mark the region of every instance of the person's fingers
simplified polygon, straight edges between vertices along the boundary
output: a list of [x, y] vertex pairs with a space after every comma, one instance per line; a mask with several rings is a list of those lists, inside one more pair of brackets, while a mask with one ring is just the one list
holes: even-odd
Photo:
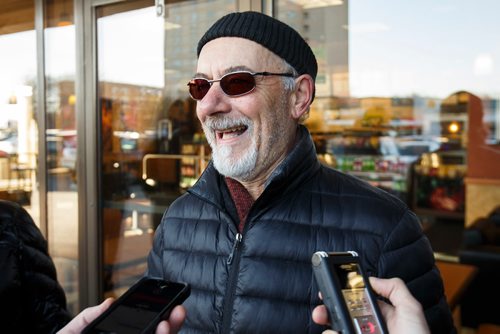
[[155, 334], [171, 334], [170, 329], [170, 327], [167, 321], [163, 320], [158, 325], [156, 329]]
[[57, 334], [68, 334], [79, 333], [91, 322], [104, 312], [111, 305], [114, 300], [113, 298], [108, 298], [100, 304], [96, 306], [90, 307], [85, 309], [76, 316], [63, 328]]
[[411, 293], [406, 287], [404, 281], [399, 278], [382, 279], [374, 277], [369, 277], [370, 283], [375, 292], [384, 297], [390, 300], [392, 304], [396, 307], [401, 303], [408, 305], [408, 301], [415, 301], [415, 299]]
[[170, 330], [171, 330], [170, 334], [178, 332], [182, 326], [186, 317], [186, 309], [181, 305], [177, 305], [171, 312], [168, 321], [170, 326]]
[[180, 329], [186, 317], [186, 310], [182, 305], [178, 305], [172, 310], [169, 316], [168, 321], [164, 320], [159, 323], [156, 329], [155, 334], [173, 334], [177, 333]]
[[111, 306], [115, 299], [113, 298], [108, 298], [105, 300], [100, 304], [96, 306], [88, 308], [84, 312], [84, 318], [87, 324], [94, 320], [96, 318]]
[[327, 325], [329, 324], [328, 313], [326, 307], [323, 305], [319, 305], [313, 309], [312, 316], [313, 321], [318, 324], [323, 325]]
[[406, 333], [429, 333], [429, 329], [421, 305], [413, 296], [402, 280], [398, 278], [384, 279], [370, 277], [370, 282], [375, 292], [384, 297], [389, 299], [392, 305], [386, 303], [380, 302], [381, 311], [389, 328], [394, 332], [400, 332], [404, 328]]
[[378, 294], [386, 298], [391, 299], [389, 298], [398, 283], [396, 282], [399, 280], [402, 282], [399, 278], [383, 279], [382, 279], [375, 277], [369, 277], [370, 283], [374, 291]]

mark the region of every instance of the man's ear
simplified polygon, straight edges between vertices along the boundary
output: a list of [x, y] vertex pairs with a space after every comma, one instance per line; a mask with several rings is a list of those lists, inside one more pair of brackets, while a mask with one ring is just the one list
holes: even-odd
[[292, 116], [294, 119], [298, 119], [309, 110], [310, 105], [313, 97], [314, 87], [314, 82], [311, 76], [307, 74], [303, 74], [296, 78], [296, 87], [294, 93], [293, 105]]

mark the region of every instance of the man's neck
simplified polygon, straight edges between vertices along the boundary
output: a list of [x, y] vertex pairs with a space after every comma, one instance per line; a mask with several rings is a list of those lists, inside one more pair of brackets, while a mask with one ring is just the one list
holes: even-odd
[[288, 152], [277, 160], [263, 173], [252, 180], [248, 181], [236, 180], [239, 182], [245, 187], [255, 201], [260, 195], [261, 195], [265, 188], [267, 182], [270, 177], [274, 171], [281, 163], [287, 157]]
[[241, 181], [237, 181], [242, 184], [252, 197], [254, 201], [261, 195], [264, 190], [265, 186], [265, 181], [266, 183], [267, 178], [263, 178], [265, 179], [260, 179], [248, 182]]
[[265, 188], [267, 181], [274, 171], [286, 158], [296, 144], [299, 139], [298, 130], [297, 128], [296, 136], [289, 142], [291, 143], [288, 147], [285, 154], [278, 158], [263, 174], [259, 175], [252, 180], [248, 181], [239, 180], [235, 178], [238, 182], [242, 184], [250, 194], [255, 201], [260, 195], [261, 195]]

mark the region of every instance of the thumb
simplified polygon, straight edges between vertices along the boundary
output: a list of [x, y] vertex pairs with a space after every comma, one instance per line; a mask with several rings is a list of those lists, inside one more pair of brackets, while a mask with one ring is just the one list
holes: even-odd
[[76, 334], [81, 332], [86, 326], [100, 315], [106, 310], [107, 310], [114, 300], [113, 298], [108, 298], [100, 304], [96, 306], [90, 307], [85, 309], [76, 316], [64, 327], [57, 334]]

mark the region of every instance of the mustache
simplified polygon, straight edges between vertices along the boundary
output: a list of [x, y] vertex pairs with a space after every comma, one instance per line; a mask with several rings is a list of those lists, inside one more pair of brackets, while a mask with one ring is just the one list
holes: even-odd
[[229, 117], [225, 115], [214, 115], [216, 116], [211, 116], [206, 119], [203, 125], [208, 128], [215, 130], [222, 130], [235, 127], [244, 126], [249, 127], [252, 125], [252, 121], [246, 117], [241, 117], [237, 118]]

